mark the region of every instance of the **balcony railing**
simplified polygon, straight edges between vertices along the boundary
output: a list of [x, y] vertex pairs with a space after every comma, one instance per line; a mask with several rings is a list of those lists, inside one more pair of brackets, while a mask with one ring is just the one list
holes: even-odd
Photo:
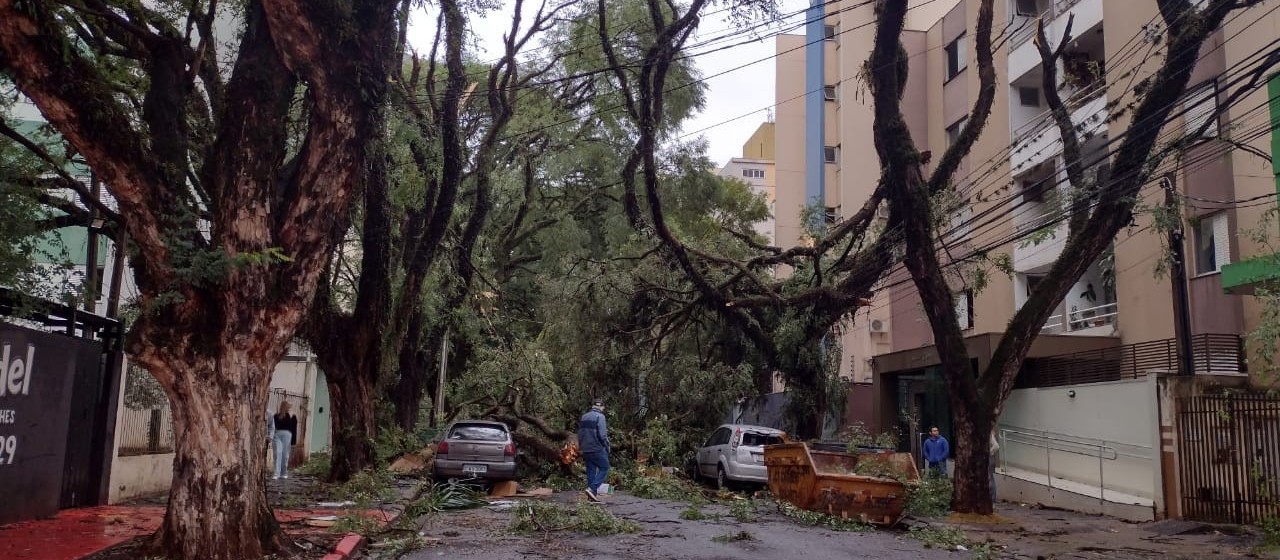
[[1047, 22], [1051, 21], [1058, 16], [1065, 13], [1081, 0], [1058, 0], [1050, 3], [1049, 7], [1035, 16], [1021, 16], [1023, 19], [1022, 24], [1011, 36], [1009, 42], [1009, 52], [1013, 51], [1030, 40], [1035, 36], [1037, 28], [1037, 20], [1042, 19]]
[[[1152, 371], [1178, 371], [1177, 343], [1173, 338], [1097, 350], [1028, 360], [1019, 376], [1016, 387], [1022, 388], [1059, 386], [1142, 378]], [[1192, 337], [1191, 350], [1194, 373], [1247, 373], [1243, 341], [1239, 336], [1227, 334], [1200, 334]]]
[[1048, 334], [1055, 334], [1082, 330], [1090, 328], [1106, 326], [1114, 324], [1118, 311], [1117, 303], [1110, 303], [1081, 310], [1074, 310], [1067, 313], [1051, 316], [1047, 321], [1041, 332]]
[[[1047, 109], [1017, 128], [1012, 133], [1014, 142], [1018, 143], [1042, 133], [1051, 128], [1057, 126], [1051, 111]], [[1064, 102], [1070, 111], [1075, 111], [1106, 92], [1105, 80], [1098, 79], [1088, 86], [1071, 93]]]

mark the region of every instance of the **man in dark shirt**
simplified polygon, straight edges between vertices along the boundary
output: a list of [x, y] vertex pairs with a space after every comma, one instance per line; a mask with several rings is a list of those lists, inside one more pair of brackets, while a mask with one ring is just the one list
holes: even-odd
[[586, 465], [587, 485], [586, 493], [589, 499], [594, 502], [600, 501], [596, 492], [605, 480], [610, 466], [608, 457], [610, 445], [607, 432], [606, 420], [603, 412], [604, 404], [602, 399], [594, 399], [592, 408], [580, 418], [578, 429], [578, 437], [580, 449]]

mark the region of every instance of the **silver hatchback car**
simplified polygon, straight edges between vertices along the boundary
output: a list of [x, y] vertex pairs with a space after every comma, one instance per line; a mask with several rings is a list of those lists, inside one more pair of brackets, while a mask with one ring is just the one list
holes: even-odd
[[478, 478], [494, 480], [508, 480], [516, 478], [516, 462], [517, 450], [509, 429], [505, 424], [498, 422], [474, 420], [455, 421], [443, 432], [444, 436], [437, 445], [432, 472], [436, 478]]
[[762, 484], [768, 484], [767, 470], [764, 461], [764, 446], [784, 443], [784, 431], [760, 426], [736, 424], [726, 424], [717, 428], [702, 447], [697, 450], [696, 471], [699, 476], [714, 481], [717, 488], [724, 488], [732, 482], [740, 482]]

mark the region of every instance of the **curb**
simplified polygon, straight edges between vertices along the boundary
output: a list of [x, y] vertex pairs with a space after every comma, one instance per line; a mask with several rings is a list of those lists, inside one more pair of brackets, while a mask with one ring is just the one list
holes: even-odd
[[324, 556], [322, 560], [344, 560], [351, 557], [364, 543], [365, 540], [363, 536], [355, 533], [350, 533], [339, 541], [332, 552]]

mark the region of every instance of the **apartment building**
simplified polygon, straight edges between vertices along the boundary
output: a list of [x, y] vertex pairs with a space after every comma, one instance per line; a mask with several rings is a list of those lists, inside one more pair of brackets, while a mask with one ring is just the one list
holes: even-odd
[[[1275, 202], [1277, 167], [1257, 155], [1275, 152], [1276, 95], [1260, 88], [1207, 126], [1217, 102], [1227, 100], [1227, 82], [1244, 63], [1270, 48], [1280, 23], [1267, 4], [1240, 13], [1206, 42], [1183, 100], [1164, 132], [1165, 140], [1203, 129], [1205, 138], [1173, 158], [1141, 192], [1140, 213], [1063, 299], [1032, 347], [1017, 387], [1000, 418], [1002, 497], [1038, 501], [1140, 519], [1174, 515], [1193, 490], [1179, 487], [1174, 396], [1194, 393], [1211, 383], [1237, 385], [1248, 380], [1240, 336], [1257, 323], [1260, 304], [1246, 295], [1259, 279], [1276, 277], [1275, 247], [1250, 242], [1245, 234]], [[1136, 92], [1163, 60], [1162, 23], [1154, 2], [1113, 3], [1100, 0], [995, 0], [997, 97], [982, 135], [956, 176], [954, 212], [944, 238], [948, 261], [960, 261], [980, 248], [1009, 257], [1011, 276], [990, 268], [982, 287], [967, 264], [953, 265], [948, 274], [975, 369], [985, 368], [1008, 322], [1061, 253], [1067, 233], [1061, 205], [1070, 192], [1059, 134], [1045, 103], [1039, 54], [1033, 40], [1037, 20], [1045, 22], [1050, 43], [1057, 45], [1070, 18], [1072, 33], [1058, 66], [1059, 90], [1082, 134], [1086, 181], [1107, 181], [1109, 153], [1125, 134]], [[805, 36], [779, 37], [777, 67], [777, 231], [780, 245], [803, 240], [799, 209], [821, 203], [832, 222], [857, 210], [874, 187], [879, 164], [871, 141], [872, 106], [859, 74], [870, 51], [875, 29], [873, 7], [847, 1], [814, 5]], [[950, 433], [951, 413], [928, 322], [908, 275], [897, 268], [882, 282], [874, 304], [841, 329], [846, 371], [854, 382], [845, 419], [899, 434], [901, 447], [914, 450], [930, 425]], [[955, 0], [947, 2], [912, 2], [903, 42], [911, 61], [903, 112], [918, 146], [938, 157], [962, 129], [979, 91], [973, 38], [979, 1]], [[1184, 226], [1185, 290], [1174, 290], [1169, 233], [1153, 215], [1172, 200]], [[1185, 304], [1196, 384], [1179, 384], [1175, 325]], [[1226, 136], [1241, 139], [1254, 150], [1231, 150]]]
[[755, 230], [772, 245], [775, 240], [776, 223], [772, 215], [776, 212], [775, 202], [776, 198], [775, 193], [776, 178], [774, 166], [775, 148], [775, 126], [773, 122], [765, 122], [760, 125], [743, 145], [742, 156], [732, 158], [716, 171], [717, 175], [746, 182], [755, 194], [764, 196], [770, 208], [770, 217], [756, 224]]

